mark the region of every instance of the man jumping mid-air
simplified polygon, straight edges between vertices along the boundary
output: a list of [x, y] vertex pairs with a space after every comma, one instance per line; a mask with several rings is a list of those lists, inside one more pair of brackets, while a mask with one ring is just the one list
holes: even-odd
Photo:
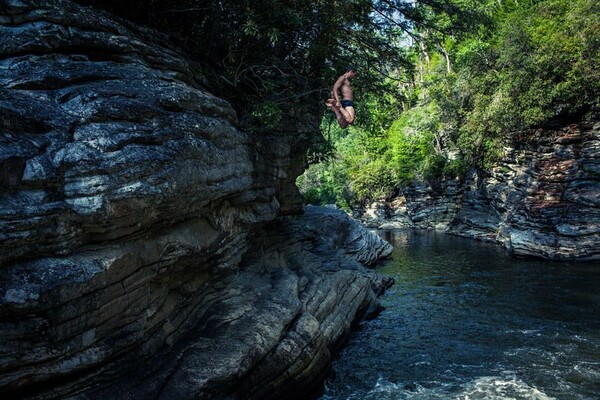
[[[349, 125], [354, 123], [355, 114], [352, 88], [350, 82], [357, 74], [355, 68], [349, 67], [344, 74], [337, 79], [332, 89], [332, 98], [327, 100], [326, 104], [335, 114], [340, 127], [345, 128]], [[342, 97], [340, 101], [340, 92]]]

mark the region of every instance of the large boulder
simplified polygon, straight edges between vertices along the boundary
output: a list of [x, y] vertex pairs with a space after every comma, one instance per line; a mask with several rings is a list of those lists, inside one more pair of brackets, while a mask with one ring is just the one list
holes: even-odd
[[168, 398], [262, 398], [286, 392], [288, 386], [314, 387], [323, 375], [330, 356], [356, 319], [377, 307], [376, 295], [384, 289], [384, 280], [362, 266], [390, 252], [389, 247], [338, 213], [329, 230], [319, 227], [320, 211], [308, 211], [306, 216], [281, 216], [304, 212], [294, 180], [303, 168], [308, 127], [253, 135], [238, 128], [234, 109], [202, 88], [200, 71], [158, 34], [64, 0], [7, 0], [0, 3], [0, 393], [7, 398], [112, 398], [135, 399]]

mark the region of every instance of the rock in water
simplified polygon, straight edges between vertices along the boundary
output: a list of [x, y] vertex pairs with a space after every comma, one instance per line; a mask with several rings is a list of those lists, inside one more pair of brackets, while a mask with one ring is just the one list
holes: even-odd
[[351, 222], [343, 213], [308, 209], [305, 216], [280, 216], [302, 212], [294, 181], [304, 164], [306, 131], [252, 135], [237, 129], [235, 113], [227, 102], [208, 93], [197, 80], [198, 72], [157, 34], [64, 0], [6, 0], [0, 6], [0, 332], [0, 393], [5, 398], [53, 398], [198, 399], [291, 397], [319, 383], [331, 355], [356, 319], [378, 307], [376, 297], [389, 283], [363, 266], [390, 252], [389, 246]]

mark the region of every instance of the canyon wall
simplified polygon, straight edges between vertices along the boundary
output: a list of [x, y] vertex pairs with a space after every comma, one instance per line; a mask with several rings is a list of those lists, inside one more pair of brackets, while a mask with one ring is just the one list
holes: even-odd
[[432, 183], [417, 183], [403, 190], [402, 195], [390, 201], [380, 201], [371, 205], [361, 217], [368, 225], [385, 228], [415, 227], [440, 229], [450, 233], [482, 240], [496, 241], [513, 254], [559, 260], [600, 260], [600, 123], [598, 118], [592, 116], [578, 123], [569, 123], [557, 128], [542, 128], [521, 132], [523, 138], [505, 147], [502, 159], [489, 173], [471, 171], [464, 180], [440, 181]]
[[310, 208], [305, 213], [294, 180], [304, 169], [307, 138], [315, 128], [308, 123], [283, 131], [255, 134], [241, 130], [231, 105], [204, 90], [199, 69], [172, 47], [159, 34], [64, 0], [7, 0], [0, 3], [0, 394], [7, 399], [104, 398], [141, 399], [302, 398], [319, 384], [335, 351], [358, 319], [377, 311], [377, 297], [390, 283], [365, 267], [391, 252], [390, 246], [339, 212]]

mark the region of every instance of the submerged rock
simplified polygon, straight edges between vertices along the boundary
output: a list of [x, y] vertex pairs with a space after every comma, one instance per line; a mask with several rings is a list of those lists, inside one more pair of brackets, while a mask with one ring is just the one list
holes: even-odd
[[0, 395], [9, 398], [84, 398], [163, 399], [282, 398], [294, 388], [313, 388], [326, 370], [331, 355], [356, 319], [377, 309], [376, 297], [388, 283], [363, 266], [390, 252], [389, 245], [349, 221], [343, 213], [308, 209], [305, 216], [282, 216], [304, 212], [294, 180], [303, 169], [307, 130], [251, 134], [238, 129], [235, 112], [227, 102], [208, 93], [199, 82], [197, 69], [157, 34], [64, 0], [4, 1], [0, 6], [0, 316]]

